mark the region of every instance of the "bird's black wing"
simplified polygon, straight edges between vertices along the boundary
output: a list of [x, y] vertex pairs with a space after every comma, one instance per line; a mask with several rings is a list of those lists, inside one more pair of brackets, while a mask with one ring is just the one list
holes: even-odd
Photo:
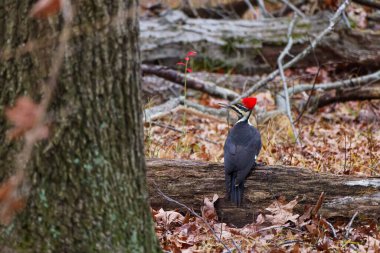
[[239, 169], [237, 175], [236, 184], [239, 184], [244, 181], [254, 167], [258, 156], [262, 146], [260, 134], [256, 128], [251, 127], [250, 129], [252, 138], [250, 138], [246, 145], [236, 145], [236, 151], [238, 159], [235, 159], [236, 165]]
[[259, 131], [248, 124], [242, 125], [236, 124], [231, 130], [226, 140], [224, 148], [224, 162], [226, 187], [230, 200], [238, 205], [240, 205], [243, 195], [244, 185], [244, 181], [254, 166], [261, 147], [261, 139]]

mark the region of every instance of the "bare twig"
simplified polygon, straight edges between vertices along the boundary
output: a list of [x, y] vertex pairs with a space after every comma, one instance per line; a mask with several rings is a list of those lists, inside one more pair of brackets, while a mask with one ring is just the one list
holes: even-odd
[[358, 214], [358, 212], [359, 211], [355, 212], [350, 221], [346, 227], [345, 239], [346, 238], [348, 238], [351, 228], [352, 225], [354, 220]]
[[[166, 195], [159, 189], [158, 185], [154, 182], [153, 183], [156, 189], [160, 196], [161, 196], [168, 201], [175, 203], [175, 204], [184, 208], [193, 215], [195, 216], [203, 222], [209, 229], [213, 234], [217, 241], [222, 244], [225, 249], [229, 252], [232, 253], [231, 251], [223, 241], [217, 235], [215, 231], [207, 221], [202, 217], [192, 210], [192, 209], [185, 205], [173, 199]], [[238, 249], [240, 248], [237, 248], [238, 252], [242, 252]]]
[[333, 225], [325, 219], [323, 219], [323, 223], [324, 221], [329, 227], [333, 235], [334, 240], [336, 238], [337, 238], [336, 230], [335, 229]]
[[170, 113], [170, 112], [181, 104], [181, 101], [183, 101], [183, 97], [179, 97], [170, 100], [164, 103], [154, 107], [149, 108], [144, 110], [144, 119], [143, 117], [144, 122], [148, 122], [157, 118], [162, 117]]
[[312, 86], [313, 87], [304, 106], [303, 107], [301, 112], [298, 116], [294, 122], [296, 123], [297, 122], [300, 120], [307, 109], [308, 106], [311, 100], [315, 85], [320, 72], [321, 68], [319, 61], [316, 55], [315, 50], [312, 50], [313, 56], [317, 66], [318, 66], [318, 69], [313, 81]]
[[295, 13], [303, 18], [307, 18], [306, 17], [302, 11], [297, 8], [297, 7], [287, 0], [281, 0], [282, 2], [288, 6], [289, 6], [289, 8], [293, 10]]
[[[301, 112], [295, 120], [294, 123], [298, 122], [302, 117], [303, 115], [306, 111], [310, 102], [312, 97], [312, 93], [309, 94], [311, 95], [309, 95], [307, 100]], [[313, 81], [312, 88], [311, 92], [313, 92], [316, 82], [318, 75], [319, 77], [320, 69], [321, 69], [319, 65], [318, 68], [318, 69]]]
[[289, 89], [289, 95], [292, 95], [300, 92], [312, 90], [331, 90], [341, 88], [352, 88], [367, 85], [370, 83], [372, 83], [380, 80], [380, 70], [379, 70], [375, 72], [374, 73], [359, 77], [330, 83], [319, 84], [314, 86], [309, 84], [302, 84], [292, 87], [294, 88]]
[[251, 2], [249, 1], [251, 0], [244, 0], [245, 4], [247, 5], [249, 9], [252, 13], [253, 16], [255, 16], [255, 10]]
[[[328, 27], [318, 34], [316, 38], [312, 41], [310, 45], [290, 61], [286, 63], [283, 67], [284, 70], [292, 66], [296, 63], [302, 59], [307, 55], [319, 44], [323, 37], [329, 33], [333, 30], [341, 15], [348, 5], [350, 1], [349, 0], [345, 0], [338, 9], [330, 20], [330, 23]], [[278, 69], [271, 73], [265, 78], [252, 87], [235, 99], [232, 103], [236, 103], [242, 98], [248, 96], [259, 89], [263, 87], [270, 81], [274, 79], [280, 72]]]
[[[172, 126], [164, 124], [160, 122], [152, 121], [151, 123], [154, 125], [167, 129], [171, 130], [178, 133], [182, 133], [184, 132]], [[202, 137], [198, 135], [195, 135], [195, 138], [211, 143], [215, 145], [218, 145], [218, 143], [207, 138]], [[186, 135], [186, 132], [185, 133]]]
[[[231, 90], [217, 86], [217, 85], [211, 82], [201, 80], [191, 76], [187, 75], [186, 78], [186, 83], [187, 87], [205, 92], [213, 96], [220, 97], [230, 100], [237, 98], [238, 94]], [[183, 85], [185, 84], [185, 74], [179, 72], [170, 68], [161, 66], [147, 65], [143, 64], [142, 67], [143, 74], [155, 75], [178, 84]]]
[[268, 12], [266, 8], [263, 0], [257, 0], [258, 5], [261, 13], [265, 18], [273, 18], [273, 15], [272, 14]]
[[325, 193], [323, 191], [320, 195], [318, 200], [316, 204], [312, 210], [311, 213], [312, 216], [315, 216], [318, 212], [321, 207], [325, 197]]
[[302, 243], [300, 244], [305, 243], [301, 240], [296, 240], [297, 239], [293, 240], [287, 240], [279, 244], [279, 246], [286, 246], [284, 245], [289, 246], [291, 244], [298, 243]]
[[292, 130], [298, 144], [301, 145], [299, 138], [298, 133], [294, 125], [293, 118], [292, 118], [290, 102], [287, 85], [286, 79], [283, 68], [283, 61], [285, 57], [285, 56], [290, 54], [290, 50], [293, 44], [293, 41], [292, 34], [295, 24], [297, 20], [297, 15], [295, 15], [291, 22], [289, 26], [288, 31], [287, 38], [288, 36], [288, 42], [285, 48], [281, 53], [279, 57], [277, 62], [278, 64], [278, 70], [279, 68], [281, 78], [282, 78], [285, 97], [286, 103], [286, 112], [289, 120], [291, 124]]

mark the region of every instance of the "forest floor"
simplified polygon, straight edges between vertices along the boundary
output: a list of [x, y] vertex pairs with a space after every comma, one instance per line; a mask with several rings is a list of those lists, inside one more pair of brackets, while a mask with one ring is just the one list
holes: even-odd
[[[269, 214], [258, 215], [256, 223], [240, 228], [230, 227], [223, 223], [218, 223], [212, 201], [207, 201], [205, 207], [207, 211], [202, 213], [202, 220], [191, 214], [184, 216], [174, 210], [153, 210], [156, 224], [156, 231], [163, 249], [173, 252], [228, 252], [227, 248], [232, 252], [306, 252], [327, 250], [340, 252], [377, 252], [380, 248], [380, 231], [376, 222], [358, 225], [338, 223], [332, 224], [318, 215], [312, 216], [309, 209], [302, 213], [293, 213], [293, 207], [297, 204], [296, 200], [288, 202], [278, 199], [267, 209]], [[297, 144], [287, 117], [282, 115], [257, 123], [254, 118], [251, 122], [259, 128], [262, 137], [263, 146], [258, 160], [269, 164], [276, 164], [296, 166], [302, 169], [338, 174], [368, 176], [379, 176], [380, 146], [380, 101], [363, 101], [355, 102], [339, 103], [324, 107], [313, 113], [304, 113], [296, 123], [302, 147]], [[227, 118], [219, 118], [182, 109], [160, 119], [154, 124], [145, 124], [145, 135], [146, 157], [151, 158], [186, 159], [216, 162], [223, 162], [223, 145], [229, 129], [232, 125]], [[207, 95], [195, 93], [191, 99], [203, 105], [218, 108], [219, 104], [227, 101], [213, 98]], [[252, 94], [258, 98], [258, 106], [270, 110], [274, 108], [274, 99], [268, 91]], [[295, 119], [299, 114], [294, 110]], [[212, 227], [212, 231], [205, 221]]]
[[[310, 208], [303, 213], [294, 213], [293, 209], [297, 204], [297, 200], [274, 199], [272, 204], [266, 208], [267, 213], [259, 215], [254, 223], [238, 228], [219, 222], [213, 205], [219, 196], [215, 195], [205, 199], [204, 207], [198, 216], [194, 212], [185, 214], [172, 210], [152, 210], [155, 222], [156, 232], [163, 249], [168, 252], [317, 252], [380, 252], [380, 227], [376, 221], [360, 222], [360, 214], [349, 222], [331, 222], [317, 214], [322, 203], [316, 199], [313, 212]], [[271, 165], [289, 165], [320, 173], [331, 173], [337, 175], [380, 176], [380, 101], [354, 101], [329, 105], [318, 109], [312, 113], [308, 111], [303, 113], [299, 106], [306, 101], [311, 93], [302, 93], [292, 97], [292, 111], [301, 144], [298, 145], [289, 120], [284, 114], [258, 122], [254, 117], [250, 122], [260, 130], [263, 146], [258, 161]], [[229, 130], [233, 124], [233, 112], [230, 118], [221, 118], [182, 108], [145, 125], [145, 154], [147, 158], [185, 159], [215, 162], [223, 162], [223, 145]], [[290, 86], [302, 83], [311, 83], [316, 79], [316, 84], [348, 79], [368, 73], [364, 70], [337, 70], [335, 65], [327, 66], [287, 69], [285, 74]], [[349, 18], [357, 29], [366, 29], [368, 22], [368, 16], [374, 13], [373, 9], [352, 4], [345, 10]], [[213, 108], [220, 108], [219, 103], [228, 103], [228, 100], [218, 99], [203, 93], [187, 90], [187, 98], [196, 103]], [[315, 1], [305, 1], [299, 9], [310, 16], [319, 10], [336, 10], [338, 1], [326, 1], [321, 6]], [[251, 95], [258, 98], [258, 107], [267, 111], [276, 110], [275, 99], [270, 91], [260, 91]], [[190, 2], [193, 8], [233, 2], [233, 0], [194, 0]], [[153, 14], [149, 10], [156, 6], [154, 0], [145, 0], [141, 2], [142, 9], [141, 15], [147, 17]], [[192, 66], [194, 70], [205, 71], [191, 74], [203, 80], [209, 80], [208, 72], [219, 72], [218, 70], [202, 69]], [[164, 0], [159, 3], [170, 8], [180, 8], [184, 2], [176, 0]], [[265, 4], [269, 12], [281, 9], [282, 3], [266, 1]], [[251, 19], [260, 18], [260, 12], [256, 7], [253, 12], [247, 11], [242, 19]], [[155, 105], [160, 98], [151, 95], [145, 108]], [[278, 76], [270, 84], [278, 90], [282, 87], [281, 80]], [[233, 71], [223, 71], [221, 76], [227, 80]], [[264, 74], [249, 77], [257, 80], [264, 78]], [[235, 91], [240, 94], [248, 86]], [[183, 89], [179, 86], [179, 93], [184, 94]], [[236, 87], [227, 83], [226, 88]], [[380, 29], [375, 24], [373, 29]], [[335, 92], [327, 92], [334, 96]], [[158, 86], [153, 80], [153, 86]]]

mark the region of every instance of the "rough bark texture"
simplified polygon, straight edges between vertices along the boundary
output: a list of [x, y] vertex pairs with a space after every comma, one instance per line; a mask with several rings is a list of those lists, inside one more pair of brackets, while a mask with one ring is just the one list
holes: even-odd
[[244, 207], [238, 208], [224, 198], [225, 192], [224, 173], [223, 164], [189, 161], [149, 159], [147, 163], [148, 167], [148, 182], [152, 208], [159, 208], [163, 207], [167, 209], [178, 208], [174, 203], [169, 203], [160, 196], [154, 186], [154, 181], [163, 193], [199, 212], [205, 197], [212, 198], [213, 194], [218, 194], [220, 198], [216, 205], [218, 214], [221, 221], [240, 226], [253, 222], [258, 214], [263, 212], [278, 196], [285, 196], [289, 201], [298, 196], [300, 201], [294, 212], [303, 214], [305, 205], [315, 205], [321, 192], [325, 192], [326, 197], [320, 212], [324, 217], [333, 218], [342, 217], [348, 221], [357, 210], [361, 219], [370, 218], [380, 220], [380, 178], [363, 178], [312, 173], [308, 170], [294, 167], [272, 166], [262, 166], [254, 170], [246, 182]]
[[329, 93], [327, 93], [318, 97], [312, 99], [313, 110], [315, 110], [315, 108], [319, 108], [325, 106], [335, 103], [342, 103], [350, 101], [360, 101], [367, 100], [380, 99], [380, 87], [365, 87], [360, 89], [346, 90], [339, 92], [337, 92], [333, 95]]
[[[146, 175], [143, 151], [142, 113], [140, 101], [140, 63], [138, 33], [137, 0], [128, 1], [72, 1], [76, 10], [75, 26], [80, 28], [70, 42], [60, 76], [56, 98], [51, 108], [52, 118], [51, 137], [36, 147], [33, 158], [28, 167], [31, 189], [27, 206], [9, 226], [1, 228], [0, 244], [2, 253], [5, 248], [24, 252], [160, 252], [155, 236], [146, 189]], [[0, 94], [0, 115], [4, 114], [4, 105], [9, 105], [18, 95], [27, 94], [38, 100], [40, 88], [47, 75], [56, 41], [48, 47], [1, 60], [0, 67], [0, 82], [3, 87]], [[28, 18], [28, 11], [33, 1], [19, 1], [7, 0], [0, 4], [0, 49], [8, 51], [30, 41], [39, 46], [49, 34], [57, 34], [62, 25], [57, 17], [46, 20], [32, 20]], [[3, 117], [0, 122], [1, 154], [0, 168], [4, 179], [5, 171], [11, 171], [13, 154], [18, 148], [4, 144], [5, 123]], [[98, 25], [97, 20], [109, 20], [102, 26]]]
[[[203, 58], [202, 64], [207, 67], [233, 67], [244, 70], [250, 71], [268, 70], [276, 66], [276, 61], [287, 42], [287, 33], [290, 20], [286, 18], [266, 19], [254, 21], [250, 20], [226, 20], [190, 19], [175, 13], [159, 19], [146, 20], [141, 22], [142, 59], [147, 62], [158, 61], [163, 63], [169, 59], [177, 60], [183, 57], [187, 50], [195, 50], [199, 52], [198, 59]], [[344, 25], [339, 24], [335, 32], [324, 38], [316, 49], [316, 54], [320, 63], [334, 63], [358, 65], [378, 66], [380, 61], [380, 35], [367, 30], [344, 29]], [[325, 29], [328, 25], [330, 14], [326, 14], [303, 19], [298, 21], [292, 35], [294, 43], [291, 53], [294, 55], [302, 51], [309, 43], [315, 35]], [[297, 64], [303, 65], [316, 64], [312, 54]]]

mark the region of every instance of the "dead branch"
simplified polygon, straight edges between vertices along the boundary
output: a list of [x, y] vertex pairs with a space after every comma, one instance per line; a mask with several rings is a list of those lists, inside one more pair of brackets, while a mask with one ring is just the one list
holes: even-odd
[[183, 97], [180, 97], [169, 100], [161, 105], [160, 105], [146, 109], [145, 108], [144, 115], [144, 119], [143, 117], [144, 122], [148, 122], [164, 116], [168, 114], [174, 109], [179, 106], [181, 102], [183, 99]]
[[309, 84], [302, 84], [292, 87], [289, 91], [289, 95], [292, 95], [300, 92], [314, 90], [318, 91], [322, 90], [326, 91], [329, 90], [347, 88], [353, 88], [367, 85], [371, 83], [373, 83], [380, 80], [380, 70], [370, 74], [355, 78], [344, 80], [336, 81], [336, 82], [320, 84], [314, 86]]
[[345, 90], [344, 92], [338, 92], [333, 95], [328, 93], [318, 96], [312, 98], [311, 107], [312, 105], [312, 111], [316, 109], [317, 108], [323, 107], [334, 103], [342, 103], [350, 101], [362, 101], [367, 100], [380, 99], [380, 87], [365, 87], [365, 88], [349, 90]]
[[303, 18], [306, 18], [305, 14], [299, 9], [297, 7], [287, 0], [280, 0], [291, 9], [298, 15]]
[[[323, 37], [332, 31], [339, 19], [339, 18], [349, 3], [349, 0], [345, 0], [342, 4], [338, 9], [330, 20], [330, 23], [328, 27], [318, 34], [316, 38], [310, 43], [310, 45], [295, 57], [284, 65], [283, 68], [286, 69], [292, 66], [314, 50], [314, 49], [321, 41]], [[278, 69], [271, 73], [265, 78], [242, 94], [232, 102], [234, 103], [238, 102], [242, 98], [248, 96], [259, 89], [266, 85], [270, 81], [274, 79], [280, 72]]]
[[[234, 99], [234, 98], [238, 97], [238, 94], [232, 91], [225, 88], [220, 87], [211, 82], [201, 80], [191, 76], [187, 74], [186, 79], [186, 83], [187, 87], [193, 89], [205, 92], [213, 96], [224, 98], [230, 100]], [[144, 75], [155, 75], [165, 79], [176, 83], [182, 85], [184, 85], [185, 78], [184, 74], [172, 69], [162, 66], [148, 65], [142, 64], [142, 71]]]
[[[144, 112], [144, 122], [149, 122], [165, 116], [179, 110], [186, 110], [192, 113], [201, 113], [203, 118], [206, 114], [216, 117], [227, 117], [227, 110], [223, 108], [219, 109], [212, 108], [205, 106], [199, 104], [185, 99], [182, 96], [177, 98], [172, 99], [160, 105], [150, 108], [146, 109]], [[187, 105], [185, 107], [180, 105]]]
[[[301, 145], [296, 128], [295, 128], [290, 106], [290, 101], [288, 93], [287, 83], [283, 68], [283, 61], [285, 57], [286, 56], [290, 54], [290, 50], [293, 44], [293, 40], [292, 35], [295, 24], [297, 20], [297, 15], [295, 15], [290, 24], [288, 30], [288, 42], [285, 48], [281, 53], [279, 57], [277, 62], [278, 64], [278, 68], [283, 83], [283, 87], [285, 96], [285, 110], [289, 120], [292, 128], [293, 134], [295, 137], [298, 145], [302, 146]], [[280, 106], [279, 110], [283, 109]]]
[[370, 7], [378, 9], [380, 9], [380, 2], [379, 2], [375, 0], [353, 0], [354, 3], [355, 1], [355, 3]]

